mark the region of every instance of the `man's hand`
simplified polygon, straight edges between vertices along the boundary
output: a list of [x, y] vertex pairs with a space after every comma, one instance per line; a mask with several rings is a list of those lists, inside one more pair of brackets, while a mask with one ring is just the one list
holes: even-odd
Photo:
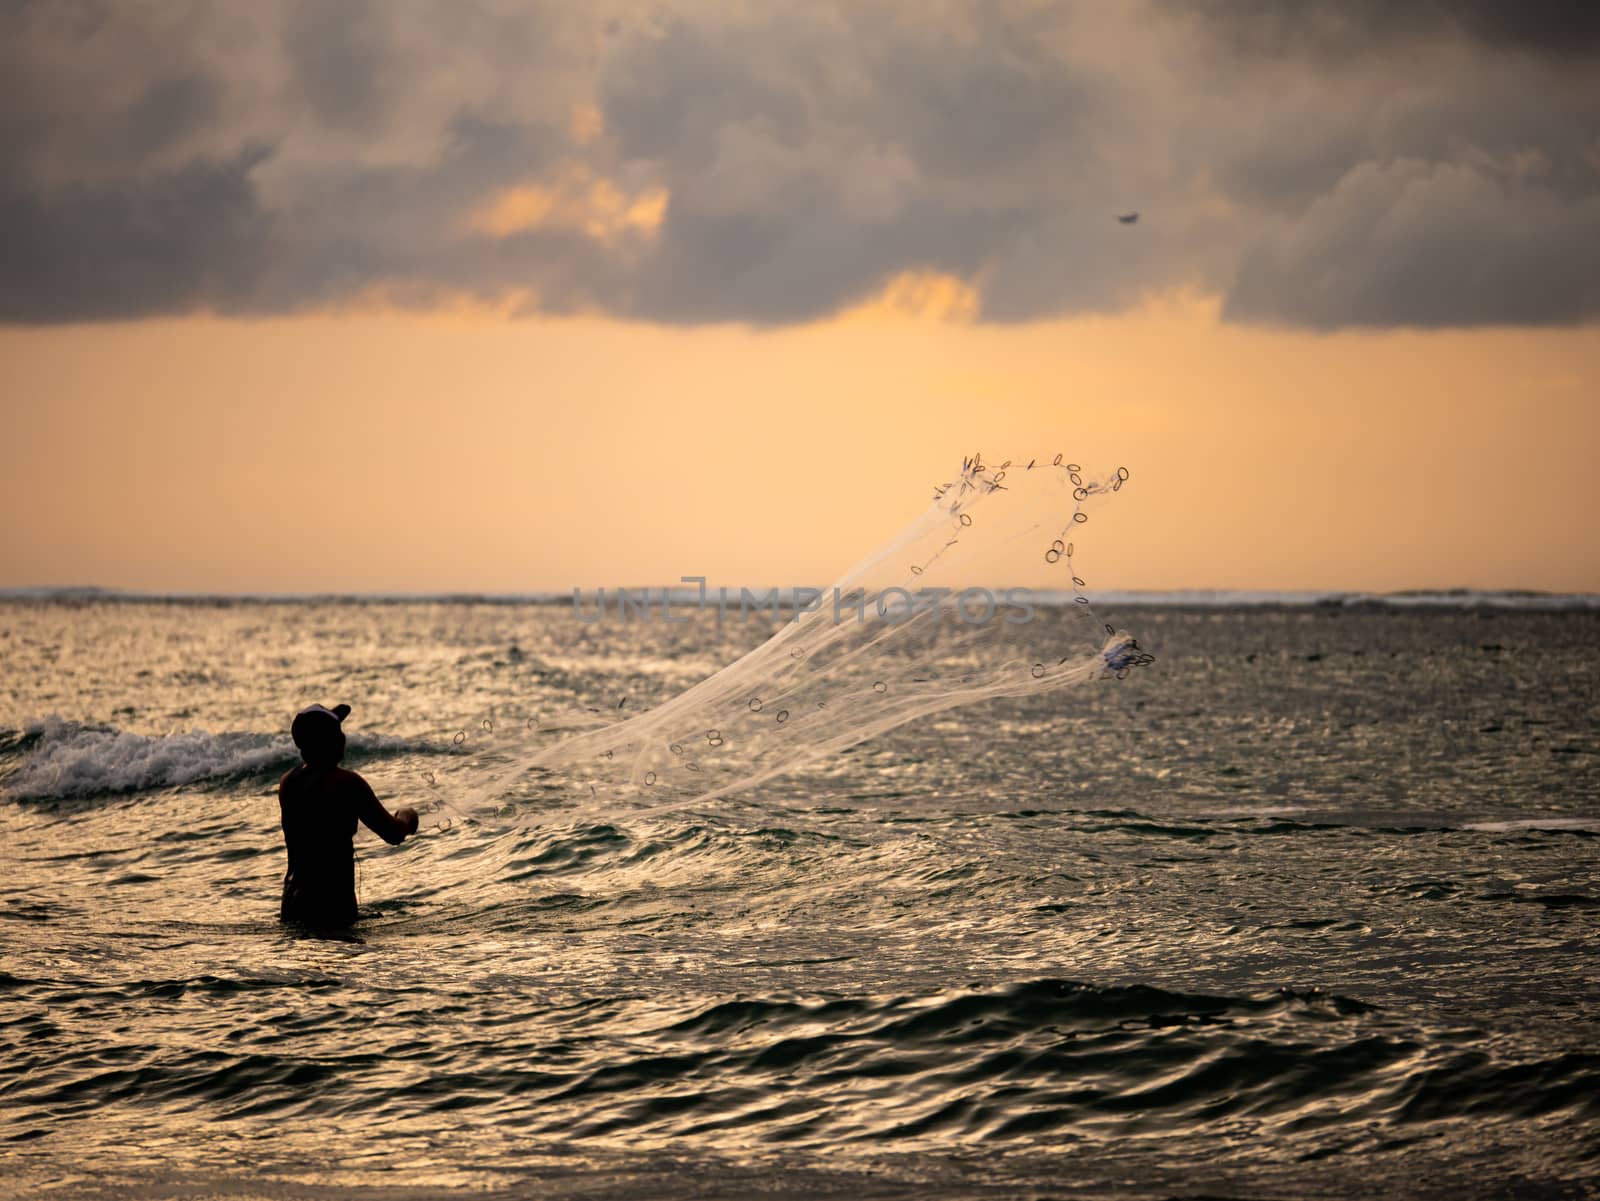
[[404, 824], [407, 836], [413, 835], [417, 832], [419, 825], [419, 818], [417, 812], [409, 807], [403, 807], [395, 811], [395, 818]]

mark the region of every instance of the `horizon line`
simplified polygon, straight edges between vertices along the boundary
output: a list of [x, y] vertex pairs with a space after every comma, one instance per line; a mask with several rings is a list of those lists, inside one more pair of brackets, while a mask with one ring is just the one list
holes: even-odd
[[[1276, 589], [1256, 588], [1084, 589], [1094, 603], [1157, 607], [1352, 607], [1356, 606], [1600, 610], [1600, 592], [1512, 588], [1488, 589], [1457, 586], [1444, 588], [1366, 589]], [[189, 590], [150, 590], [97, 585], [0, 586], [0, 602], [44, 602], [304, 604], [313, 603], [468, 603], [541, 606], [572, 602], [574, 590], [410, 589]], [[654, 585], [627, 587], [628, 593], [656, 598], [665, 594], [669, 602], [690, 605], [702, 600], [699, 589]], [[1023, 589], [1031, 602], [1050, 607], [1071, 605], [1079, 594], [1071, 589]], [[796, 588], [749, 588], [728, 590], [730, 598], [745, 590], [762, 599], [777, 591], [780, 605], [793, 607]], [[593, 599], [602, 589], [579, 589], [580, 597]]]

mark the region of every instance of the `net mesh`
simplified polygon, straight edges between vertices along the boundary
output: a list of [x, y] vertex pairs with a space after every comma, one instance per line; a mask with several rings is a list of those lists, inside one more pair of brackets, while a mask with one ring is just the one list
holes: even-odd
[[708, 800], [753, 787], [920, 717], [994, 698], [1049, 692], [1108, 677], [1119, 678], [1152, 660], [1131, 635], [1099, 622], [1074, 562], [1092, 506], [1124, 486], [1127, 469], [1094, 478], [1061, 455], [987, 463], [976, 454], [963, 460], [960, 472], [937, 486], [923, 514], [826, 588], [700, 596], [701, 605], [747, 614], [752, 606], [765, 608], [779, 621], [773, 636], [726, 667], [657, 707], [603, 724], [585, 713], [518, 722], [531, 735], [519, 744], [500, 737], [490, 752], [479, 730], [454, 736], [466, 751], [482, 750], [443, 782], [429, 773], [425, 781], [459, 813], [505, 817], [591, 798], [624, 807], [661, 807]]

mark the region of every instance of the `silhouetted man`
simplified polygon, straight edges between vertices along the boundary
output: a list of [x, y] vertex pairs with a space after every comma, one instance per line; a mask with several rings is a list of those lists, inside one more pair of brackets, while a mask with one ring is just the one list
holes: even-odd
[[280, 914], [280, 919], [322, 926], [352, 925], [358, 916], [355, 892], [353, 839], [358, 819], [390, 844], [399, 844], [418, 829], [418, 814], [408, 807], [390, 814], [361, 775], [338, 766], [347, 745], [341, 722], [352, 711], [345, 703], [328, 708], [316, 703], [300, 711], [293, 720], [291, 734], [305, 762], [284, 775], [279, 786], [281, 818], [288, 858]]

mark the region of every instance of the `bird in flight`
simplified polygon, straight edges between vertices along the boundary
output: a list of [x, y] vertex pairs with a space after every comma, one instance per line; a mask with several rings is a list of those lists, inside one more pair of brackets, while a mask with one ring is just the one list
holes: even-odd
[[1117, 215], [1118, 222], [1126, 225], [1130, 225], [1137, 222], [1139, 217], [1139, 213], [1136, 211], [1123, 214]]

